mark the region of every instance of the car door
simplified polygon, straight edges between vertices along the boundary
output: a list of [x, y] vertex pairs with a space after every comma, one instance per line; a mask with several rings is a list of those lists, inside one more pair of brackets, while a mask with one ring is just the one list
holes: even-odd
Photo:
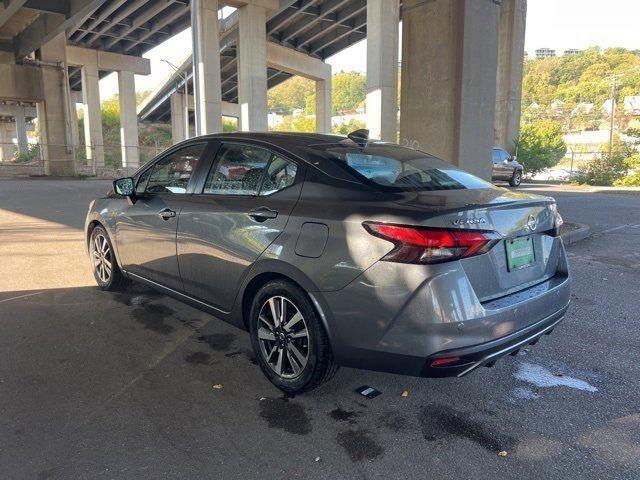
[[510, 178], [512, 173], [512, 167], [508, 164], [508, 160], [510, 156], [506, 151], [500, 148], [493, 148], [493, 173], [492, 178], [497, 179], [504, 180]]
[[179, 274], [176, 253], [176, 234], [179, 214], [191, 192], [190, 185], [199, 161], [207, 146], [207, 142], [199, 142], [171, 151], [152, 165], [139, 176], [134, 197], [127, 207], [118, 215], [116, 222], [116, 237], [119, 253], [123, 268], [129, 272], [173, 289], [182, 290], [182, 282]]
[[211, 161], [211, 166], [202, 187], [183, 208], [180, 214], [177, 238], [178, 262], [185, 291], [189, 295], [224, 311], [230, 311], [242, 280], [253, 263], [281, 233], [300, 194], [303, 169], [301, 164], [268, 148], [245, 143], [225, 142], [217, 145], [217, 154]]

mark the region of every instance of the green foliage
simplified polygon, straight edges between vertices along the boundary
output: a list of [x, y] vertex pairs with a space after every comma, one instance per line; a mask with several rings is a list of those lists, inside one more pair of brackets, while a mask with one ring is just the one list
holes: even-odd
[[40, 159], [41, 155], [40, 154], [41, 149], [39, 144], [28, 144], [26, 153], [17, 153], [14, 162], [17, 163], [27, 163], [35, 159]]
[[521, 128], [519, 140], [516, 143], [518, 161], [523, 164], [525, 171], [528, 173], [534, 174], [544, 169], [556, 165], [564, 156], [567, 149], [562, 134], [561, 125], [557, 122], [549, 120], [532, 121]]
[[305, 108], [307, 100], [307, 98], [315, 94], [315, 86], [313, 81], [299, 76], [295, 76], [268, 91], [268, 107], [270, 111], [277, 111], [285, 115], [290, 115], [296, 108]]
[[[296, 76], [269, 90], [268, 95], [268, 107], [270, 111], [276, 111], [285, 115], [291, 115], [295, 109], [301, 109], [308, 115], [315, 113], [315, 86], [313, 81]], [[339, 72], [332, 77], [332, 90], [333, 114], [353, 113], [360, 108], [364, 107], [366, 96], [366, 75], [358, 72]]]
[[[637, 95], [640, 90], [640, 56], [637, 51], [631, 51], [621, 48], [601, 50], [595, 46], [577, 54], [541, 59], [530, 59], [525, 61], [525, 71], [523, 80], [522, 101], [524, 118], [541, 118], [556, 117], [566, 119], [566, 130], [577, 130], [596, 127], [608, 115], [600, 110], [604, 102], [611, 97], [612, 74], [618, 75], [617, 103], [620, 107], [626, 96]], [[570, 118], [570, 114], [578, 103], [592, 103], [595, 109], [589, 114], [577, 114]], [[555, 111], [548, 107], [557, 100], [565, 102], [561, 109]], [[541, 108], [536, 111], [529, 108], [532, 103], [538, 104]]]
[[621, 178], [614, 181], [613, 186], [635, 186], [640, 187], [640, 169], [633, 173], [625, 176]]
[[316, 132], [316, 124], [314, 116], [297, 116], [295, 117], [289, 117], [285, 119], [283, 123], [274, 128], [274, 131], [286, 132], [290, 131], [297, 132]]
[[619, 137], [615, 137], [611, 155], [608, 154], [609, 143], [602, 144], [600, 150], [607, 153], [600, 154], [593, 160], [582, 167], [579, 171], [578, 182], [591, 185], [604, 186], [610, 186], [622, 181], [630, 167], [630, 163], [634, 162], [635, 152], [633, 145], [620, 141]]
[[231, 120], [232, 119], [223, 118], [222, 120], [223, 132], [226, 133], [233, 133], [237, 131], [238, 129], [237, 121]]
[[366, 75], [358, 72], [339, 72], [333, 76], [332, 85], [333, 114], [339, 114], [354, 113], [359, 108], [364, 107], [366, 96]]
[[350, 119], [348, 122], [334, 127], [332, 130], [334, 134], [342, 135], [346, 136], [346, 135], [357, 130], [366, 128], [365, 122], [360, 121], [356, 119]]

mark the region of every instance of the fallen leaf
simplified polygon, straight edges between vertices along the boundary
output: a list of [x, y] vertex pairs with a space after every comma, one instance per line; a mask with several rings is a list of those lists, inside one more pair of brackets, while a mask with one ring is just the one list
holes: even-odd
[[401, 393], [401, 397], [405, 397], [405, 398], [409, 396], [409, 392], [406, 390]]
[[223, 387], [223, 385], [221, 384], [214, 384], [212, 388], [218, 390], [222, 389]]
[[507, 455], [507, 451], [503, 450], [502, 450], [498, 452], [498, 456], [501, 457], [506, 457]]
[[556, 371], [552, 373], [553, 376], [562, 377], [565, 375], [562, 372]]

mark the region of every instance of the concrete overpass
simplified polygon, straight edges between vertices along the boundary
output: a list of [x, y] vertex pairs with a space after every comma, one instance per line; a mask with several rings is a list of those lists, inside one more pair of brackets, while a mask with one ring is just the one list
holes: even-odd
[[[431, 152], [486, 178], [490, 173], [490, 147], [495, 143], [510, 147], [518, 131], [526, 0], [249, 0], [0, 0], [0, 100], [36, 105], [46, 174], [72, 174], [78, 142], [75, 102], [83, 103], [86, 158], [98, 170], [104, 162], [98, 79], [111, 72], [118, 72], [122, 121], [122, 166], [135, 168], [139, 163], [134, 74], [149, 74], [149, 63], [141, 55], [191, 25], [195, 63], [189, 58], [139, 111], [141, 120], [173, 121], [176, 140], [186, 136], [185, 115], [191, 104], [197, 133], [220, 132], [222, 114], [239, 115], [241, 130], [267, 130], [267, 89], [297, 74], [316, 80], [318, 131], [328, 131], [331, 108], [330, 71], [323, 60], [357, 42], [367, 38], [367, 123], [374, 137], [394, 141], [398, 136], [397, 110], [400, 106], [399, 141]], [[398, 107], [398, 24], [403, 20], [401, 101]], [[226, 4], [238, 8], [231, 16], [219, 20], [219, 8]], [[182, 95], [185, 78], [194, 97]]]

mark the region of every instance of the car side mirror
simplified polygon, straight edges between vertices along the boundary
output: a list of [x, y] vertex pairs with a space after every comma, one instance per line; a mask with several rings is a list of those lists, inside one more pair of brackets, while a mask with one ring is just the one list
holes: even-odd
[[118, 179], [113, 182], [114, 192], [118, 195], [127, 197], [131, 197], [134, 193], [135, 189], [134, 185], [134, 179], [130, 177], [126, 177]]
[[508, 165], [509, 163], [509, 159], [506, 159], [503, 161], [504, 165]]

